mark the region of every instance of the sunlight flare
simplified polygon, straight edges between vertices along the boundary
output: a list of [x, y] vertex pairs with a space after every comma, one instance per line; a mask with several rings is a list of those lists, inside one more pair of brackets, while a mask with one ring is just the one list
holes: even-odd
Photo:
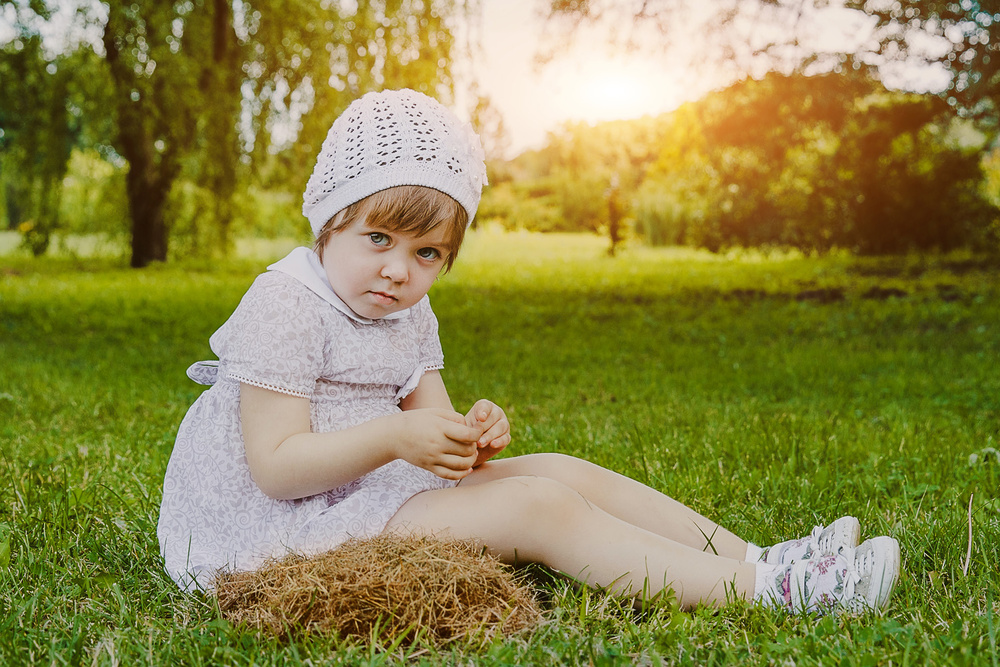
[[553, 68], [551, 79], [561, 91], [559, 97], [559, 115], [567, 119], [590, 122], [634, 118], [649, 114], [655, 114], [674, 107], [684, 101], [683, 89], [675, 72], [656, 67], [636, 57], [620, 57], [610, 58], [601, 54], [590, 54]]

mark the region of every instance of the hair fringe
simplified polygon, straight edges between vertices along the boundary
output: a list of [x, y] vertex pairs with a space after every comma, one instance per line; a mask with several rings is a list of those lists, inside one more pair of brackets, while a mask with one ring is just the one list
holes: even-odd
[[391, 232], [399, 232], [423, 236], [442, 224], [448, 226], [447, 245], [448, 254], [445, 265], [445, 272], [450, 271], [463, 240], [468, 221], [468, 215], [464, 208], [451, 196], [429, 187], [405, 185], [392, 187], [375, 193], [343, 209], [327, 222], [314, 242], [314, 251], [322, 258], [324, 249], [331, 236], [359, 220], [366, 220], [369, 225]]

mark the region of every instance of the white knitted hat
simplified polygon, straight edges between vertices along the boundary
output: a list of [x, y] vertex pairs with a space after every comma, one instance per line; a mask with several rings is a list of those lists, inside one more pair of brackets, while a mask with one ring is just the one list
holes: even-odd
[[430, 187], [451, 196], [466, 210], [470, 224], [479, 204], [482, 188], [487, 182], [483, 151], [478, 136], [469, 123], [463, 123], [437, 100], [409, 89], [366, 94], [354, 102], [334, 122], [324, 142], [304, 194], [303, 211], [316, 235], [337, 212], [374, 193], [394, 186], [411, 185]]

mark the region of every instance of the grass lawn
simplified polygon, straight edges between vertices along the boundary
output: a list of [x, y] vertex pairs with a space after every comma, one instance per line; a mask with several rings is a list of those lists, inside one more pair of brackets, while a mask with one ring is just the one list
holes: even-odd
[[792, 617], [742, 604], [684, 614], [662, 604], [637, 614], [600, 595], [545, 583], [549, 622], [534, 633], [475, 650], [467, 646], [375, 648], [320, 636], [283, 645], [221, 620], [211, 599], [181, 594], [161, 570], [155, 535], [160, 487], [177, 425], [200, 389], [183, 374], [189, 362], [209, 358], [208, 337], [225, 320], [266, 260], [234, 260], [212, 268], [178, 263], [135, 272], [109, 260], [66, 257], [34, 261], [16, 254], [0, 255], [0, 664], [378, 664], [394, 662], [512, 664], [960, 664], [999, 665], [1000, 601], [1000, 265], [970, 257], [863, 259], [752, 254], [722, 257], [689, 251], [633, 247], [610, 259], [600, 238], [473, 233], [454, 270], [431, 290], [446, 356], [445, 380], [459, 410], [486, 396], [505, 406], [513, 425], [512, 453], [555, 451], [581, 456], [653, 485], [761, 545], [809, 532], [813, 525], [847, 513], [860, 517], [865, 535], [892, 534], [902, 544], [903, 574], [887, 615], [850, 619]]

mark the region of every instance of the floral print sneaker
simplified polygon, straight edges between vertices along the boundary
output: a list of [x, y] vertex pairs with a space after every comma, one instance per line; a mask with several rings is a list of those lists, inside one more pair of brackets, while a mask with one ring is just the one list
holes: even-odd
[[765, 548], [759, 560], [771, 564], [788, 564], [798, 561], [807, 560], [816, 556], [827, 556], [834, 555], [846, 548], [853, 549], [857, 547], [860, 539], [860, 522], [853, 516], [843, 516], [826, 527], [816, 526], [809, 536], [784, 542]]
[[772, 606], [784, 608], [794, 613], [836, 613], [859, 614], [869, 611], [880, 612], [885, 609], [899, 575], [900, 557], [898, 542], [890, 537], [877, 537], [863, 543], [855, 549], [843, 549], [838, 554], [818, 556], [811, 559], [796, 561], [786, 565], [774, 565], [761, 601]]

